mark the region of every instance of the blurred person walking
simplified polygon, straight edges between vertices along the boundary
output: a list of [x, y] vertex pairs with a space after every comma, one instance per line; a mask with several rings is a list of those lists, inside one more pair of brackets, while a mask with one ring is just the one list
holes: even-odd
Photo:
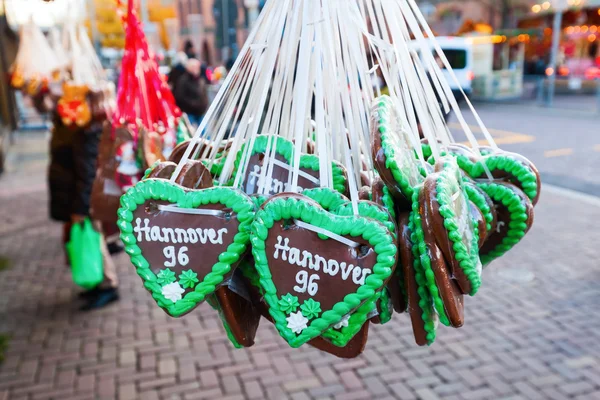
[[185, 72], [177, 79], [174, 90], [174, 95], [177, 106], [188, 115], [190, 121], [195, 128], [201, 123], [202, 119], [208, 108], [208, 92], [206, 80], [201, 79], [201, 62], [194, 58], [187, 60]]
[[180, 77], [185, 73], [186, 69], [186, 64], [188, 60], [188, 57], [185, 52], [178, 52], [175, 57], [173, 63], [172, 68], [168, 75], [167, 82], [171, 88], [171, 92], [175, 90], [175, 86]]
[[[50, 153], [51, 159], [48, 171], [48, 180], [50, 192], [50, 218], [63, 223], [63, 246], [69, 243], [71, 230], [74, 224], [82, 224], [90, 214], [90, 199], [92, 188], [96, 173], [96, 162], [100, 137], [102, 130], [102, 123], [96, 122], [85, 128], [72, 128], [64, 125], [58, 113], [54, 112], [53, 120], [54, 124], [52, 131], [50, 146]], [[118, 283], [115, 266], [103, 235], [100, 246], [102, 255], [104, 278], [100, 284], [88, 291], [81, 293], [80, 297], [86, 301], [81, 310], [90, 310], [103, 307], [119, 298], [118, 291]], [[94, 223], [94, 227], [99, 233], [103, 231], [99, 223]], [[67, 255], [67, 263], [70, 263]]]

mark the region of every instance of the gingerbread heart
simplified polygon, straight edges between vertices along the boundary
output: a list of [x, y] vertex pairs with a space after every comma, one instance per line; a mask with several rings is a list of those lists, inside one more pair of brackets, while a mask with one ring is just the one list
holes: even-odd
[[359, 216], [339, 216], [325, 210], [317, 203], [303, 195], [283, 194], [268, 200], [257, 213], [252, 229], [253, 254], [270, 313], [281, 336], [293, 347], [298, 347], [321, 335], [327, 339], [332, 339], [324, 335], [330, 328], [340, 332], [333, 339], [346, 344], [363, 328], [365, 316], [356, 312], [366, 301], [374, 301], [390, 276], [396, 261], [397, 248], [392, 235], [384, 225], [372, 219]]
[[[402, 269], [399, 265], [395, 270], [386, 288], [382, 291], [382, 295], [377, 303], [377, 308], [379, 315], [371, 320], [371, 322], [385, 324], [391, 320], [393, 310], [399, 313], [406, 311], [406, 298], [404, 286], [404, 278]], [[373, 202], [385, 208], [389, 213], [392, 219], [396, 220], [396, 214], [394, 201], [387, 187], [378, 176], [373, 182], [372, 191]], [[397, 229], [401, 229], [398, 225]]]
[[541, 191], [541, 181], [539, 173], [531, 161], [520, 155], [512, 153], [500, 152], [495, 152], [484, 156], [479, 162], [474, 165], [470, 174], [474, 179], [485, 179], [487, 174], [486, 169], [490, 172], [494, 179], [508, 181], [520, 188], [524, 192], [534, 205], [538, 202]]
[[[339, 215], [344, 215], [349, 216], [353, 214], [353, 209], [349, 200], [344, 196], [335, 191], [324, 188], [313, 189], [305, 190], [302, 194], [314, 200], [326, 210], [331, 211]], [[391, 318], [391, 305], [390, 298], [386, 287], [373, 302], [366, 302], [357, 312], [357, 316], [364, 316], [365, 322], [373, 313], [378, 314], [371, 318], [371, 322], [379, 324], [387, 323]], [[359, 215], [377, 220], [387, 226], [395, 236], [395, 224], [390, 220], [390, 216], [384, 208], [367, 200], [358, 202]], [[348, 336], [346, 332], [342, 332], [343, 336], [334, 330], [331, 330], [323, 336], [329, 338], [339, 346], [344, 346]]]
[[399, 247], [408, 304], [408, 310], [416, 343], [420, 346], [431, 345], [435, 340], [437, 327], [438, 317], [433, 307], [433, 302], [432, 297], [427, 286], [427, 280], [425, 272], [421, 264], [418, 246], [419, 241], [414, 231], [414, 222], [413, 213], [404, 213], [399, 216], [400, 235], [399, 240]]
[[146, 170], [145, 174], [143, 179], [155, 178], [160, 179], [170, 179], [177, 168], [177, 164], [170, 162], [166, 162], [156, 161], [153, 165]]
[[422, 176], [419, 171], [417, 160], [413, 157], [412, 146], [409, 138], [409, 134], [402, 126], [391, 100], [388, 96], [382, 96], [376, 100], [376, 104], [372, 112], [371, 121], [372, 130], [371, 134], [372, 146], [372, 152], [375, 168], [389, 189], [391, 194], [399, 201], [409, 205], [412, 198], [413, 188], [422, 181]]
[[172, 316], [178, 317], [188, 313], [215, 291], [230, 276], [245, 252], [249, 243], [250, 227], [254, 217], [254, 205], [249, 197], [240, 191], [230, 188], [221, 187], [199, 190], [187, 190], [166, 180], [148, 179], [139, 183], [122, 196], [118, 225], [122, 232], [121, 239], [139, 275], [159, 306]]
[[426, 188], [416, 188], [414, 193], [413, 216], [415, 239], [413, 243], [417, 246], [419, 253], [420, 265], [425, 274], [428, 289], [433, 301], [434, 307], [442, 323], [447, 326], [460, 327], [464, 324], [464, 308], [463, 295], [458, 284], [452, 277], [450, 268], [447, 264], [442, 251], [437, 243], [435, 229], [436, 225], [428, 203], [427, 192]]
[[369, 325], [368, 321], [364, 323], [360, 330], [345, 346], [341, 347], [334, 345], [333, 343], [322, 337], [318, 337], [308, 342], [309, 345], [327, 353], [343, 359], [350, 359], [358, 357], [365, 349], [368, 337]]
[[479, 256], [479, 238], [478, 225], [472, 218], [469, 207], [468, 198], [464, 188], [461, 174], [455, 160], [451, 157], [444, 157], [436, 165], [436, 169], [440, 172], [429, 175], [424, 183], [423, 192], [426, 210], [429, 217], [424, 222], [432, 225], [435, 241], [441, 250], [452, 271], [452, 276], [457, 282], [463, 294], [475, 295], [481, 284], [481, 264]]
[[534, 219], [533, 205], [527, 196], [517, 186], [510, 183], [500, 182], [488, 182], [484, 181], [477, 184], [493, 201], [498, 220], [496, 228], [489, 236], [486, 242], [480, 250], [482, 263], [486, 266], [492, 261], [506, 253], [522, 240], [531, 227]]
[[[362, 305], [355, 313], [354, 320], [357, 324], [366, 322], [371, 317], [370, 321], [376, 323], [387, 323], [391, 318], [391, 302], [388, 301], [390, 297], [386, 288], [380, 292], [371, 300]], [[303, 195], [308, 197], [315, 201], [327, 211], [340, 215], [351, 216], [354, 212], [351, 202], [344, 196], [334, 190], [323, 188], [304, 190]], [[361, 216], [374, 219], [385, 225], [395, 237], [396, 235], [396, 228], [395, 223], [385, 208], [369, 201], [360, 201], [358, 204], [358, 211]], [[332, 328], [323, 334], [323, 338], [327, 338], [327, 342], [340, 347], [346, 347], [354, 329], [343, 327], [340, 332]], [[362, 331], [361, 332], [366, 335], [366, 332]]]
[[[388, 289], [389, 283], [397, 284], [396, 266], [394, 266], [390, 280], [387, 286], [380, 292], [378, 299], [375, 299], [375, 308], [368, 310], [368, 314], [364, 314], [367, 318], [376, 311], [376, 315], [371, 317], [370, 321], [376, 324], [385, 324], [391, 320], [393, 308], [390, 291]], [[396, 239], [398, 234], [395, 220], [384, 206], [368, 201], [362, 201], [358, 203], [358, 211], [360, 216], [371, 218], [385, 225]], [[335, 213], [341, 215], [351, 216], [354, 212], [352, 203], [348, 202], [338, 207]], [[361, 307], [372, 307], [369, 304]]]
[[[242, 188], [249, 195], [266, 192], [265, 197], [291, 191], [289, 183], [291, 176], [294, 148], [293, 143], [281, 137], [276, 137], [268, 135], [257, 136], [252, 150], [249, 156], [249, 160], [246, 172], [242, 182]], [[298, 183], [298, 193], [305, 189], [316, 188], [320, 186], [319, 176], [320, 164], [319, 159], [316, 155], [303, 154], [300, 159]], [[336, 162], [332, 162], [332, 177], [334, 189], [342, 193], [347, 193], [347, 176], [344, 167]], [[272, 171], [271, 178], [268, 182], [262, 176], [264, 167], [270, 164], [264, 159], [269, 149], [272, 160]], [[246, 144], [238, 153], [234, 166], [234, 171], [231, 175], [235, 177], [244, 157], [246, 157]]]
[[[496, 229], [497, 217], [493, 201], [491, 199], [482, 189], [478, 187], [476, 183], [471, 181], [464, 181], [464, 187], [468, 198], [478, 209], [481, 213], [485, 222], [485, 228], [487, 233], [483, 240], [484, 242], [487, 238], [487, 235]], [[483, 245], [480, 242], [480, 247]]]

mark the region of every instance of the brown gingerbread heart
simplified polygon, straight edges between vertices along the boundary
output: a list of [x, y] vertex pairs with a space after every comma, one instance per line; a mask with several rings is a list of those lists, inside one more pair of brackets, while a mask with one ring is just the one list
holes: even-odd
[[[423, 317], [424, 311], [421, 305], [421, 298], [419, 294], [419, 286], [417, 282], [415, 268], [415, 259], [413, 251], [413, 243], [411, 237], [412, 232], [409, 227], [410, 213], [400, 213], [398, 220], [398, 224], [400, 229], [399, 240], [399, 249], [401, 262], [406, 290], [407, 304], [407, 308], [411, 321], [413, 333], [417, 345], [424, 346], [429, 344], [428, 335]], [[433, 315], [434, 311], [430, 301], [426, 306], [429, 308], [429, 314]], [[426, 288], [421, 289], [426, 291]]]
[[[464, 305], [463, 294], [456, 280], [452, 279], [451, 268], [446, 262], [443, 251], [438, 243], [437, 237], [441, 237], [442, 233], [440, 230], [444, 229], [443, 220], [440, 220], [441, 216], [436, 208], [436, 204], [432, 204], [432, 198], [435, 194], [435, 188], [431, 190], [431, 183], [434, 179], [429, 179], [430, 184], [426, 181], [419, 195], [419, 208], [424, 238], [436, 284], [439, 291], [439, 295], [442, 301], [445, 313], [451, 326], [458, 328], [464, 324]], [[451, 247], [449, 241], [444, 247]]]
[[[462, 294], [470, 294], [472, 291], [472, 283], [468, 278], [455, 255], [453, 244], [449, 237], [448, 231], [445, 227], [444, 219], [440, 212], [440, 205], [437, 199], [437, 181], [440, 175], [436, 173], [428, 176], [424, 184], [421, 194], [423, 205], [428, 216], [428, 218], [423, 217], [424, 231], [426, 224], [430, 229], [431, 235], [430, 239], [442, 253], [444, 259], [451, 271], [451, 276], [457, 283]], [[460, 212], [470, 213], [470, 209], [466, 208]]]

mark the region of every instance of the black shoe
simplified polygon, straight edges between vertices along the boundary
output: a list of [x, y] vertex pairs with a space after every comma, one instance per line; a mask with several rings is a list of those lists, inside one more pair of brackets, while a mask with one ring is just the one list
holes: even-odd
[[88, 311], [96, 309], [102, 308], [113, 302], [118, 300], [119, 298], [118, 290], [114, 288], [109, 289], [99, 290], [96, 296], [89, 298], [89, 301], [85, 305], [80, 308], [81, 311]]
[[107, 243], [107, 247], [110, 255], [115, 255], [120, 253], [124, 251], [124, 247], [118, 243], [117, 242]]
[[89, 299], [93, 298], [97, 296], [101, 290], [97, 287], [94, 288], [83, 292], [82, 292], [78, 294], [78, 297], [82, 299]]

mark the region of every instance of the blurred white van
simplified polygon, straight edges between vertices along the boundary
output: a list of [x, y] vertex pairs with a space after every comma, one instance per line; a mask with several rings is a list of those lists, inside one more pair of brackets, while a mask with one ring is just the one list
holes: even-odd
[[[443, 72], [450, 87], [457, 98], [461, 98], [460, 88], [469, 96], [472, 91], [472, 83], [474, 78], [473, 65], [473, 46], [472, 42], [469, 38], [453, 37], [436, 37], [437, 41], [444, 53], [457, 78], [459, 84], [451, 77], [450, 72], [443, 68]], [[434, 46], [431, 44], [430, 49], [435, 54]]]

